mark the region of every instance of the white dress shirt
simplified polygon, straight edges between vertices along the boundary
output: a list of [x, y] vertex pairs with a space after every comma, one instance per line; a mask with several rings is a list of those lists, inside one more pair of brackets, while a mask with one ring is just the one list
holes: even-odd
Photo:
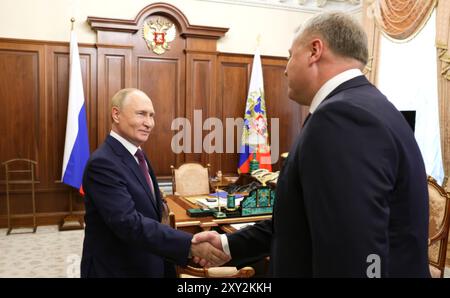
[[310, 106], [309, 111], [312, 115], [317, 108], [331, 92], [343, 83], [347, 81], [363, 74], [359, 69], [349, 69], [337, 75], [330, 79], [318, 90], [313, 99]]
[[[111, 130], [110, 135], [121, 143], [130, 153], [134, 158], [137, 163], [138, 164], [139, 164], [139, 160], [138, 159], [135, 155], [138, 149], [142, 150], [140, 146], [138, 147], [133, 144], [115, 132]], [[152, 195], [153, 193], [153, 198], [155, 198], [156, 199], [154, 187], [152, 180], [150, 176], [150, 188]], [[147, 169], [148, 172], [149, 168], [146, 162], [145, 165]]]
[[121, 143], [130, 153], [134, 158], [139, 165], [139, 162], [135, 154], [139, 148], [140, 150], [141, 148], [136, 146], [121, 136], [115, 132], [111, 130], [110, 133], [110, 135]]

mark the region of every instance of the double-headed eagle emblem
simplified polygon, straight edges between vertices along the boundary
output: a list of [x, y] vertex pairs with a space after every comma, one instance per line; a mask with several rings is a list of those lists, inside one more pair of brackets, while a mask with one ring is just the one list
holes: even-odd
[[174, 24], [169, 21], [159, 17], [158, 18], [149, 20], [144, 23], [143, 30], [143, 36], [149, 48], [155, 53], [159, 55], [165, 53], [165, 51], [170, 49], [169, 43], [175, 39], [176, 35], [176, 28]]

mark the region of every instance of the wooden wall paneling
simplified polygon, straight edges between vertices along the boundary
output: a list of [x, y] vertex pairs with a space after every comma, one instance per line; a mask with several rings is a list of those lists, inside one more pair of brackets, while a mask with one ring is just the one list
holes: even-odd
[[[45, 164], [47, 153], [47, 145], [45, 141], [48, 135], [45, 124], [47, 118], [45, 80], [45, 50], [43, 45], [27, 44], [0, 41], [0, 99], [2, 103], [2, 109], [0, 109], [0, 133], [1, 137], [0, 148], [0, 162], [15, 158], [24, 158], [34, 160], [38, 162], [35, 173], [37, 182], [36, 189], [46, 188], [49, 174]], [[20, 193], [11, 197], [11, 213], [26, 213], [31, 212], [32, 208], [31, 200], [27, 194], [22, 195]], [[0, 195], [0, 213], [6, 222], [5, 169], [2, 165], [0, 173], [1, 184]], [[19, 190], [25, 188], [16, 185], [12, 189]], [[26, 178], [16, 176], [11, 179], [22, 179]], [[40, 200], [38, 195], [35, 200]]]
[[[88, 109], [91, 147], [95, 148], [109, 131], [109, 99], [118, 89], [128, 86], [135, 86], [142, 89], [150, 95], [154, 101], [158, 115], [155, 133], [163, 139], [152, 136], [147, 149], [160, 178], [169, 175], [168, 166], [174, 163], [178, 165], [183, 154], [175, 155], [170, 150], [170, 143], [173, 133], [170, 128], [171, 121], [177, 117], [187, 116], [192, 121], [194, 109], [202, 109], [202, 123], [206, 118], [217, 116], [226, 125], [226, 118], [243, 118], [253, 57], [249, 55], [230, 54], [188, 49], [181, 51], [186, 55], [174, 54], [161, 57], [144, 52], [133, 54], [133, 45], [87, 45], [80, 47], [83, 81]], [[25, 120], [18, 116], [7, 120], [9, 127], [2, 126], [4, 136], [14, 127], [15, 121], [28, 122], [27, 131], [40, 136], [26, 143], [15, 137], [13, 141], [27, 148], [36, 142], [39, 146], [28, 152], [36, 152], [40, 163], [38, 174], [40, 179], [37, 189], [38, 224], [57, 224], [68, 211], [68, 193], [76, 195], [76, 191], [59, 183], [65, 134], [69, 70], [69, 48], [67, 43], [35, 42], [26, 41], [13, 43], [1, 40], [0, 56], [9, 55], [7, 59], [0, 59], [0, 77], [5, 78], [1, 92], [10, 92], [14, 98], [25, 98], [27, 100], [5, 101], [6, 110], [2, 111], [10, 116], [16, 112], [7, 108], [14, 103], [21, 112], [30, 110]], [[285, 60], [281, 58], [262, 57], [268, 117], [280, 117], [280, 152], [289, 148], [297, 132], [295, 125], [303, 121], [303, 109], [286, 98], [286, 81], [283, 76]], [[225, 173], [232, 174], [237, 170], [237, 153], [207, 154], [201, 152], [199, 162], [213, 164], [212, 173], [220, 169]], [[27, 192], [16, 196], [13, 213], [26, 213], [14, 223], [30, 223], [31, 208]], [[4, 191], [0, 195], [0, 226], [6, 225]], [[82, 215], [83, 205], [80, 200], [74, 200], [74, 210]], [[30, 103], [28, 94], [24, 96], [21, 92], [28, 92], [36, 89]], [[4, 149], [9, 143], [2, 142], [1, 158], [5, 159]], [[236, 151], [239, 137], [234, 127]], [[201, 42], [191, 43], [201, 47]], [[210, 132], [205, 129], [203, 136]], [[25, 65], [19, 61], [26, 61]]]
[[[31, 142], [36, 144], [35, 152], [37, 157], [29, 156], [24, 156], [38, 161], [37, 173], [36, 198], [37, 224], [57, 224], [68, 212], [68, 194], [73, 193], [76, 197], [77, 191], [60, 183], [62, 159], [65, 137], [69, 76], [69, 48], [68, 43], [33, 41], [2, 41], [0, 48], [4, 51], [30, 53], [35, 56], [38, 63], [32, 61], [30, 68], [10, 56], [4, 61], [5, 68], [0, 69], [0, 76], [6, 76], [2, 81], [9, 88], [1, 88], [4, 92], [9, 92], [16, 100], [4, 102], [13, 110], [2, 110], [15, 119], [1, 117], [14, 128], [6, 127], [14, 139], [1, 143], [11, 147], [11, 143], [23, 146]], [[96, 148], [96, 79], [96, 49], [92, 46], [80, 48], [82, 74], [87, 107], [91, 149]], [[12, 214], [23, 214], [14, 220], [12, 224], [31, 224], [31, 205], [29, 191], [23, 190], [13, 196]], [[6, 225], [6, 211], [4, 207], [5, 192], [3, 187], [0, 191], [0, 226]], [[74, 200], [74, 210], [83, 210], [82, 200]], [[37, 92], [40, 96], [30, 95], [23, 96], [24, 92]], [[0, 155], [2, 161], [10, 158], [2, 151]], [[24, 123], [27, 127], [23, 133], [17, 131]], [[31, 85], [28, 76], [34, 76]], [[34, 134], [35, 138], [28, 137], [27, 133]], [[12, 62], [14, 69], [7, 69]], [[27, 119], [22, 119], [20, 115], [25, 115]], [[0, 172], [3, 176], [4, 169]]]
[[[61, 212], [57, 212], [51, 211], [53, 212], [38, 212], [36, 215], [36, 222], [37, 226], [54, 225], [58, 225], [62, 220], [68, 213], [67, 211]], [[12, 221], [13, 227], [18, 227], [31, 226], [33, 223], [32, 217], [32, 213], [21, 214], [16, 216]], [[7, 220], [6, 215], [0, 215], [0, 227], [7, 227]], [[84, 215], [84, 211], [74, 211], [73, 214], [83, 218]]]
[[[88, 22], [93, 30], [97, 31], [97, 42], [116, 47], [126, 44], [131, 45], [133, 73], [131, 79], [132, 85], [145, 91], [153, 99], [156, 111], [156, 126], [148, 142], [144, 145], [144, 149], [150, 157], [156, 173], [160, 178], [171, 175], [170, 165], [174, 164], [177, 166], [184, 161], [184, 154], [177, 154], [171, 153], [171, 139], [174, 134], [171, 130], [172, 119], [185, 116], [186, 90], [185, 80], [187, 70], [184, 50], [201, 50], [216, 51], [216, 41], [229, 30], [224, 28], [191, 25], [184, 14], [178, 8], [166, 3], [153, 3], [142, 9], [133, 20], [127, 20], [92, 17], [88, 17]], [[155, 54], [147, 45], [143, 37], [143, 24], [151, 18], [160, 18], [168, 20], [176, 26], [177, 30], [176, 39], [169, 43], [169, 48], [163, 53]], [[105, 67], [100, 47], [98, 53], [99, 67], [98, 83], [99, 87], [99, 115], [101, 115], [107, 100], [104, 85], [111, 79], [105, 76], [102, 71]], [[105, 133], [108, 122], [99, 118], [99, 141]], [[156, 68], [151, 70], [150, 65]], [[157, 157], [156, 161], [153, 156]]]
[[[187, 78], [186, 87], [187, 91], [186, 96], [186, 117], [190, 121], [192, 128], [191, 137], [192, 141], [191, 152], [193, 153], [186, 154], [186, 161], [198, 162], [204, 165], [210, 164], [210, 174], [213, 175], [219, 168], [221, 150], [218, 139], [211, 140], [213, 130], [217, 132], [224, 131], [212, 124], [204, 122], [209, 118], [216, 118], [220, 120], [221, 108], [217, 100], [217, 70], [218, 64], [217, 39], [222, 36], [229, 29], [223, 28], [214, 28], [212, 34], [205, 39], [205, 36], [197, 33], [193, 34], [188, 32], [182, 33], [186, 38], [186, 55], [187, 59], [186, 68], [186, 74]], [[202, 127], [201, 140], [194, 139], [195, 129], [199, 129]], [[193, 114], [201, 115], [201, 119], [196, 119]], [[207, 129], [203, 129], [203, 124], [207, 125]], [[216, 138], [221, 137], [216, 132]], [[214, 152], [212, 146], [216, 146]], [[204, 27], [205, 31], [209, 29]], [[194, 121], [198, 121], [197, 125]], [[224, 141], [222, 137], [222, 145]]]
[[[240, 136], [236, 127], [232, 127], [234, 134], [233, 153], [216, 153], [208, 154], [201, 148], [201, 153], [175, 154], [171, 147], [172, 136], [177, 132], [171, 130], [172, 121], [178, 117], [186, 117], [194, 128], [194, 110], [201, 110], [200, 127], [208, 117], [219, 117], [224, 127], [223, 144], [226, 151], [226, 118], [243, 118], [247, 96], [253, 55], [243, 55], [217, 52], [217, 41], [229, 29], [190, 25], [186, 18], [177, 8], [165, 3], [154, 3], [143, 9], [134, 20], [119, 20], [99, 18], [87, 18], [91, 28], [97, 32], [97, 43], [93, 45], [79, 45], [84, 88], [87, 108], [91, 150], [95, 150], [110, 131], [110, 99], [117, 91], [126, 87], [136, 87], [143, 90], [152, 98], [156, 112], [156, 127], [144, 147], [159, 178], [169, 177], [171, 164], [178, 166], [185, 161], [195, 161], [212, 164], [212, 174], [219, 170], [226, 174], [236, 174]], [[60, 180], [65, 134], [69, 80], [69, 44], [65, 42], [18, 40], [0, 38], [0, 99], [3, 107], [0, 111], [0, 131], [2, 138], [0, 145], [0, 162], [17, 156], [38, 160], [37, 175], [37, 224], [57, 224], [67, 214], [69, 193], [76, 197], [76, 190], [62, 184]], [[289, 148], [307, 111], [287, 99], [286, 80], [283, 75], [286, 59], [266, 56], [262, 58], [268, 117], [280, 117], [280, 153]], [[162, 16], [174, 22], [179, 34], [164, 54], [158, 55], [151, 51], [142, 37], [142, 24], [148, 17]], [[16, 196], [12, 212], [26, 214], [16, 219], [15, 223], [30, 223], [31, 203], [26, 192], [22, 192]], [[0, 188], [0, 226], [6, 226], [5, 188]], [[84, 214], [82, 201], [74, 199], [75, 214]], [[202, 129], [201, 145], [211, 130]], [[0, 172], [0, 185], [4, 186], [4, 168]]]
[[[11, 43], [0, 43], [0, 98], [4, 106], [0, 111], [0, 125], [2, 140], [0, 144], [0, 150], [1, 162], [14, 158], [26, 158], [34, 160], [40, 163], [45, 156], [45, 142], [41, 142], [45, 137], [45, 127], [41, 125], [46, 120], [44, 78], [45, 62], [44, 47], [40, 45], [21, 44]], [[45, 176], [45, 169], [38, 168], [38, 180]], [[4, 169], [3, 167], [0, 176], [1, 180], [4, 180]], [[17, 140], [20, 135], [21, 141]]]
[[[169, 179], [171, 176], [171, 164], [177, 166], [184, 161], [184, 154], [175, 154], [171, 147], [172, 137], [176, 132], [171, 130], [171, 125], [173, 120], [179, 117], [185, 117], [186, 62], [184, 50], [185, 46], [185, 39], [180, 35], [182, 28], [178, 20], [173, 18], [174, 17], [156, 10], [152, 13], [145, 12], [136, 22], [138, 31], [131, 35], [130, 40], [134, 46], [133, 53], [133, 61], [135, 86], [139, 89], [143, 90], [152, 100], [155, 110], [155, 126], [148, 140], [143, 146], [143, 148], [152, 162], [152, 166], [157, 176], [161, 179]], [[171, 41], [168, 48], [161, 54], [156, 54], [149, 47], [144, 37], [143, 31], [144, 23], [151, 19], [155, 20], [157, 18], [166, 20], [174, 24], [177, 32], [175, 39]]]
[[[186, 154], [186, 162], [197, 162], [204, 165], [211, 163], [211, 170], [215, 171], [217, 167], [216, 153], [207, 154], [205, 150], [210, 152], [211, 148], [205, 148], [204, 144], [205, 138], [210, 132], [218, 128], [213, 127], [209, 130], [204, 130], [203, 126], [206, 120], [211, 117], [217, 117], [218, 113], [216, 103], [216, 61], [217, 59], [215, 54], [207, 54], [187, 52], [186, 83], [187, 88], [186, 99], [186, 118], [191, 122], [191, 138], [192, 144], [191, 148], [191, 153]], [[194, 138], [195, 129], [201, 130], [202, 137], [199, 141]], [[194, 120], [194, 112], [198, 116]], [[214, 147], [215, 142], [211, 143]]]
[[171, 177], [171, 172], [170, 165], [176, 165], [176, 154], [172, 152], [171, 147], [172, 134], [171, 127], [172, 120], [178, 116], [177, 104], [180, 100], [181, 84], [181, 77], [184, 77], [184, 59], [177, 59], [149, 57], [137, 57], [137, 88], [145, 92], [152, 100], [155, 111], [155, 126], [153, 129], [148, 141], [142, 146], [152, 163], [152, 167], [159, 177]]
[[[220, 116], [220, 107], [217, 103], [217, 54], [212, 54], [205, 56], [205, 61], [209, 61], [208, 66], [209, 67], [208, 72], [204, 74], [207, 78], [208, 85], [204, 87], [209, 91], [207, 101], [207, 107], [208, 117], [215, 118], [221, 120]], [[216, 146], [216, 150], [209, 154], [204, 153], [203, 158], [203, 164], [209, 163], [211, 167], [211, 174], [216, 172], [218, 169], [218, 167], [220, 156], [225, 150], [225, 142], [222, 134], [222, 147], [221, 149], [218, 143], [220, 140], [216, 139], [212, 144]], [[214, 130], [220, 130], [220, 127], [213, 126], [212, 128], [206, 131], [207, 135]], [[200, 76], [196, 81], [196, 86], [200, 86], [203, 81]], [[218, 137], [221, 135], [217, 134], [215, 135]], [[222, 133], [225, 133], [224, 129]], [[203, 57], [198, 57], [201, 59]]]
[[[262, 61], [266, 106], [269, 125], [269, 134], [271, 139], [271, 118], [279, 118], [279, 154], [289, 151], [290, 148], [299, 132], [302, 124], [308, 112], [308, 108], [299, 105], [288, 98], [287, 93], [287, 81], [284, 75], [285, 67], [288, 60], [278, 57], [266, 57], [262, 56]], [[226, 118], [243, 118], [247, 96], [253, 58], [253, 55], [244, 55], [220, 53], [218, 61], [217, 103], [221, 109], [221, 116], [225, 126]], [[219, 166], [223, 173], [228, 174], [237, 174], [238, 154], [234, 153], [224, 153], [220, 155], [220, 161]], [[235, 152], [237, 152], [236, 143], [240, 144], [241, 135], [237, 136], [237, 127], [234, 128], [235, 148]], [[273, 168], [274, 171], [279, 170], [279, 159]]]
[[[222, 111], [220, 116], [226, 128], [226, 118], [243, 118], [244, 114], [251, 70], [252, 57], [240, 57], [236, 55], [230, 56], [220, 54], [218, 60], [218, 68], [217, 103]], [[234, 143], [233, 153], [222, 153], [219, 160], [218, 169], [224, 174], [237, 174], [238, 158], [237, 151], [240, 145], [241, 136], [238, 133], [237, 127], [233, 125]], [[224, 138], [226, 138], [226, 134], [231, 133], [230, 129], [225, 128]]]
[[272, 133], [271, 126], [273, 118], [277, 118], [279, 122], [278, 141], [278, 161], [273, 166], [273, 171], [280, 170], [280, 159], [279, 155], [284, 152], [288, 152], [296, 137], [299, 134], [304, 117], [302, 113], [305, 108], [288, 98], [288, 90], [287, 79], [284, 74], [287, 61], [283, 59], [262, 58], [262, 61], [265, 92], [265, 99], [269, 128], [269, 135], [271, 143], [271, 149], [274, 150], [275, 144], [271, 142], [277, 140], [276, 136]]
[[128, 45], [119, 47], [115, 46], [101, 44], [97, 44], [97, 57], [98, 61], [97, 80], [98, 95], [97, 102], [97, 146], [101, 144], [109, 133], [111, 126], [111, 121], [110, 104], [112, 96], [118, 91], [123, 88], [132, 87], [132, 46]]

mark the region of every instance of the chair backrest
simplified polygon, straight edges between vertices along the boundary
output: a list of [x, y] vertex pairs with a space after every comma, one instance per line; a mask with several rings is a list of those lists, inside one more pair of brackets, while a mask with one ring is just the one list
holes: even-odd
[[429, 263], [440, 271], [440, 277], [443, 277], [445, 266], [450, 219], [450, 194], [431, 177], [429, 175], [428, 180], [429, 202], [429, 230], [428, 251]]
[[171, 165], [172, 171], [172, 180], [173, 192], [175, 195], [188, 196], [210, 194], [209, 174], [209, 164], [205, 167], [198, 163], [185, 163], [176, 169]]
[[27, 159], [17, 158], [15, 159], [11, 159], [2, 163], [5, 167], [5, 178], [6, 182], [11, 181], [17, 182], [20, 181], [28, 182], [31, 184], [36, 182], [35, 169], [37, 166], [37, 162], [33, 160]]

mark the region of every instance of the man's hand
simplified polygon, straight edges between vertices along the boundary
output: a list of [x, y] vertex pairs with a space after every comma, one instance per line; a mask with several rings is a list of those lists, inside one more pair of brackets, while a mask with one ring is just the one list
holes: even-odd
[[[192, 243], [196, 244], [208, 242], [209, 243], [217, 249], [223, 252], [223, 249], [221, 241], [220, 234], [214, 231], [204, 231], [206, 232], [196, 233], [192, 239]], [[220, 266], [230, 261], [231, 257], [224, 253], [223, 253], [226, 257], [225, 259], [224, 257], [220, 263], [213, 264], [215, 265], [210, 264], [208, 260], [199, 256], [194, 256], [193, 261], [198, 264], [205, 267], [218, 266]]]
[[229, 261], [230, 257], [221, 250], [216, 248], [207, 242], [202, 242], [200, 243], [192, 243], [191, 248], [191, 255], [195, 258], [201, 259], [203, 261], [203, 265], [201, 261], [200, 265], [207, 267], [212, 267], [219, 266]]

